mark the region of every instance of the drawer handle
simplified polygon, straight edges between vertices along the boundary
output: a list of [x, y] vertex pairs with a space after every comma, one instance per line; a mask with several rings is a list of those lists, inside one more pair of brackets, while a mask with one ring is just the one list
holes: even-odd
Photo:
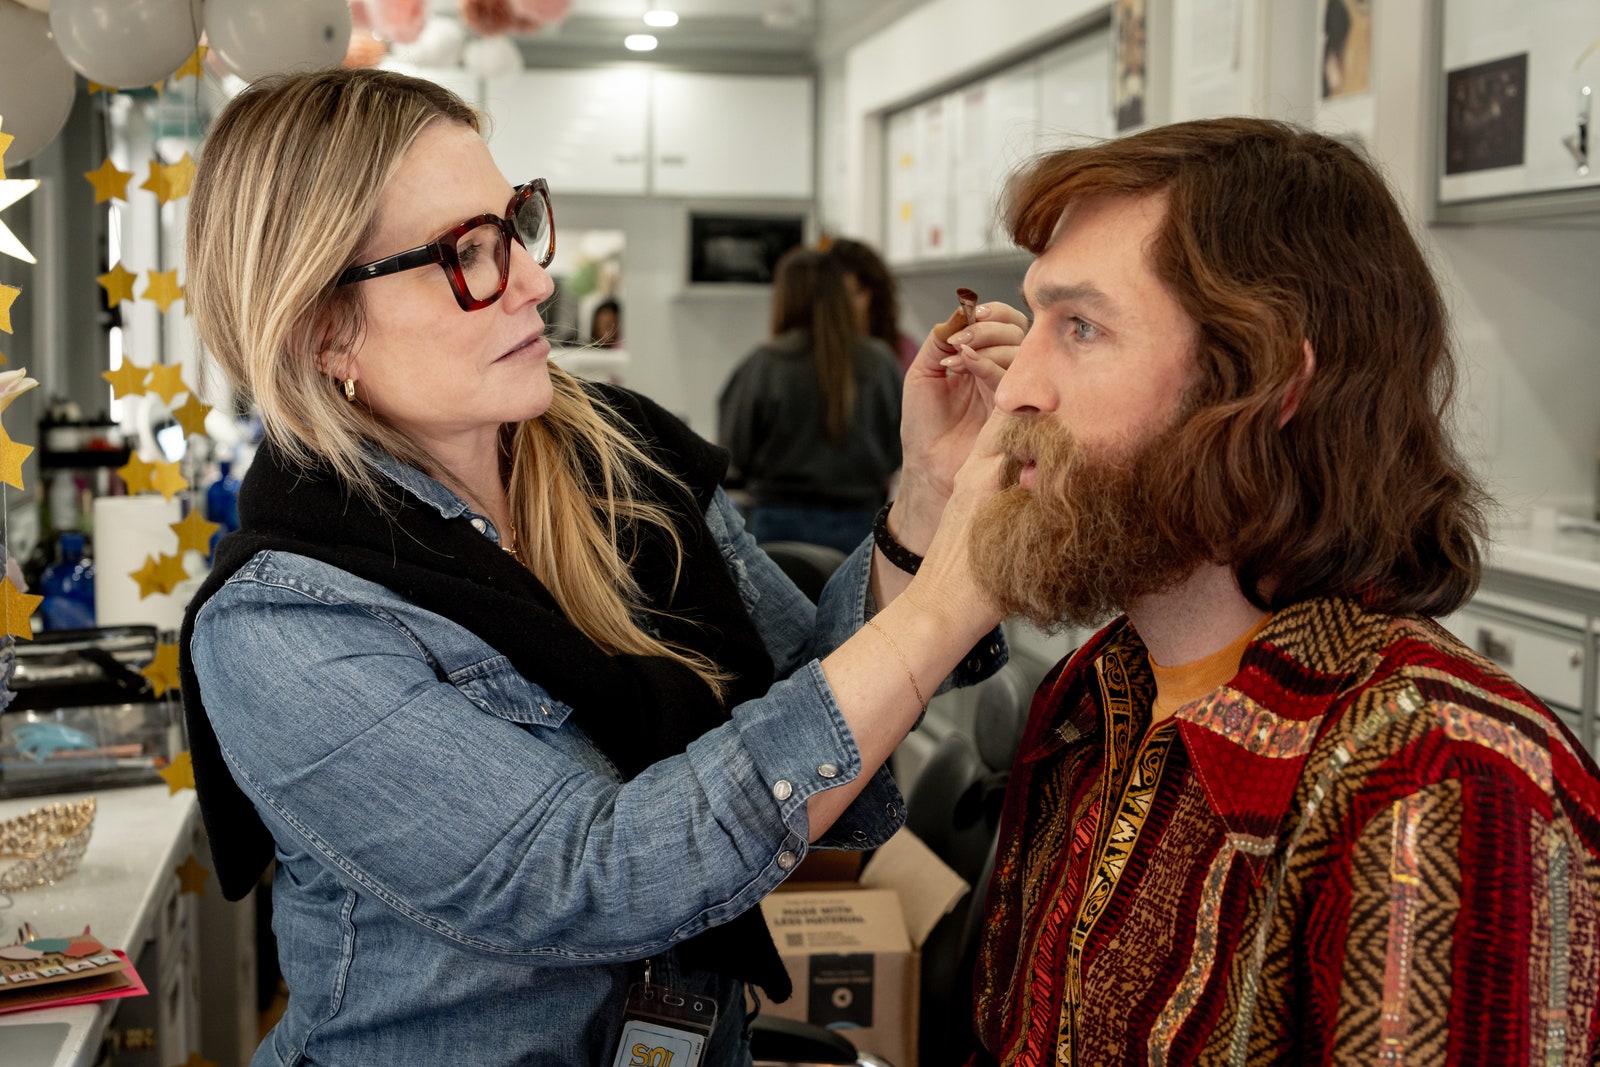
[[1512, 640], [1499, 637], [1487, 627], [1480, 627], [1477, 632], [1477, 650], [1488, 659], [1507, 668], [1513, 666], [1514, 656], [1514, 644]]

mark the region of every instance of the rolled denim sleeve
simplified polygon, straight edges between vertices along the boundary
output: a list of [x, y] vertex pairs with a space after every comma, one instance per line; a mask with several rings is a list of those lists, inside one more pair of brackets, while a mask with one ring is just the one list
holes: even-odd
[[[450, 631], [450, 641], [477, 640], [449, 623], [347, 575], [322, 583], [311, 560], [274, 570], [270, 554], [255, 559], [208, 601], [197, 619], [191, 656], [225, 760], [286, 852], [312, 854], [349, 886], [371, 894], [420, 925], [476, 951], [591, 961], [636, 959], [677, 943], [751, 908], [785, 878], [807, 851], [809, 796], [854, 781], [862, 771], [859, 752], [817, 663], [809, 660], [762, 698], [734, 708], [729, 722], [696, 739], [683, 754], [659, 761], [625, 784], [566, 717], [571, 712], [488, 647], [451, 669], [429, 647], [436, 634]], [[854, 848], [879, 843], [903, 820], [903, 806], [889, 782], [844, 832]]]
[[[817, 663], [862, 628], [875, 609], [870, 592], [872, 541], [868, 537], [848, 556], [830, 578], [815, 608], [757, 544], [730, 500], [719, 489], [707, 513], [707, 524], [718, 542], [733, 577], [781, 678], [809, 660], [823, 689], [827, 684]], [[888, 768], [879, 768], [862, 793], [813, 847], [862, 850], [882, 843], [903, 821], [904, 801]], [[1008, 650], [999, 626], [981, 640], [939, 687], [938, 693], [975, 683], [995, 673], [1008, 659]], [[837, 707], [829, 690], [830, 706]]]

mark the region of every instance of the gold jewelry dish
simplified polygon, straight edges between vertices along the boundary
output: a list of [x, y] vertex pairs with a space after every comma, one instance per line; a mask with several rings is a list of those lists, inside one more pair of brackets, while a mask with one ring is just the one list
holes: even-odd
[[92, 796], [79, 802], [51, 804], [0, 822], [0, 860], [15, 859], [19, 861], [0, 871], [0, 891], [18, 891], [52, 884], [77, 870], [91, 838], [97, 799]]

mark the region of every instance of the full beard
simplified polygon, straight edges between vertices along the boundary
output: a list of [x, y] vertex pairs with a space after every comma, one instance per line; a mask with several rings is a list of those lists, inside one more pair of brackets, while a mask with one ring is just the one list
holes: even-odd
[[[1159, 434], [1128, 452], [1092, 454], [1077, 444], [1068, 431], [1048, 416], [1016, 418], [1002, 430], [1001, 449], [1005, 456], [1000, 492], [976, 515], [968, 554], [981, 587], [1007, 615], [1021, 616], [1046, 631], [1098, 626], [1142, 597], [1166, 591], [1183, 581], [1204, 561], [1204, 550], [1167, 531], [1158, 520], [1163, 504], [1148, 494], [1151, 467], [1176, 449], [1186, 410]], [[1035, 463], [1033, 488], [1019, 486], [1018, 476], [1029, 459]]]

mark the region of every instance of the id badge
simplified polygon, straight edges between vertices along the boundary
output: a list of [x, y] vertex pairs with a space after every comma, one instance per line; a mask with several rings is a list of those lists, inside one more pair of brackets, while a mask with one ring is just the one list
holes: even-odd
[[699, 1067], [716, 1020], [717, 1005], [710, 997], [681, 992], [647, 982], [635, 984], [630, 988], [617, 1049], [612, 1067]]

